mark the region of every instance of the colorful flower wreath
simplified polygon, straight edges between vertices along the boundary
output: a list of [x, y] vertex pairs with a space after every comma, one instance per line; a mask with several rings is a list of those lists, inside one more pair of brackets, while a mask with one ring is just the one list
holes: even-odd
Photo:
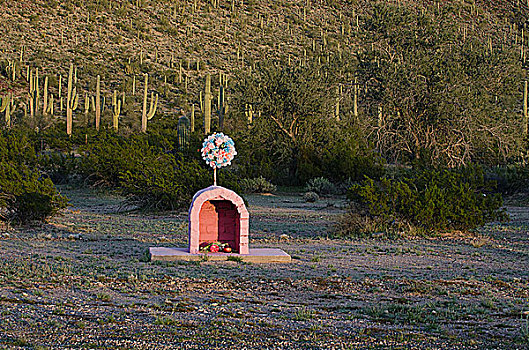
[[203, 146], [201, 151], [203, 159], [214, 169], [229, 165], [237, 153], [235, 149], [234, 143], [232, 139], [226, 135], [222, 133], [216, 133], [207, 137], [204, 141]]

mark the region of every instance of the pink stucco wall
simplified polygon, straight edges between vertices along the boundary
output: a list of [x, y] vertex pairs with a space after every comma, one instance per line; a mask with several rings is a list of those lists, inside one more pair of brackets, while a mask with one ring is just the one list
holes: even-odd
[[242, 198], [234, 192], [221, 186], [211, 186], [197, 192], [194, 197], [189, 210], [189, 252], [193, 254], [199, 253], [199, 247], [201, 243], [217, 241], [228, 242], [233, 249], [240, 254], [249, 254], [249, 214], [245, 206]]

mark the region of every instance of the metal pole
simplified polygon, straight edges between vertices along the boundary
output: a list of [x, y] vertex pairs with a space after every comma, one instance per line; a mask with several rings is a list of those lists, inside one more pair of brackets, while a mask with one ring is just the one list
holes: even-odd
[[214, 186], [217, 186], [217, 181], [216, 170], [216, 166], [214, 169]]

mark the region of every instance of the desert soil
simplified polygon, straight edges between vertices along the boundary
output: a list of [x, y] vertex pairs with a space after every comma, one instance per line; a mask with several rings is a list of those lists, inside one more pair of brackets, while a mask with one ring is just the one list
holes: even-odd
[[290, 264], [250, 264], [242, 262], [149, 262], [146, 253], [149, 246], [187, 246], [187, 213], [148, 214], [122, 211], [119, 197], [86, 190], [61, 189], [71, 200], [72, 206], [61, 216], [40, 227], [0, 228], [0, 347], [45, 349], [50, 348], [204, 349], [221, 348], [257, 349], [330, 349], [377, 348], [466, 349], [500, 348], [529, 349], [529, 207], [508, 207], [511, 222], [490, 224], [474, 233], [445, 236], [429, 239], [337, 239], [332, 234], [332, 225], [344, 211], [345, 203], [340, 197], [308, 204], [297, 194], [246, 196], [251, 217], [250, 243], [252, 247], [278, 247], [289, 253], [293, 259]]

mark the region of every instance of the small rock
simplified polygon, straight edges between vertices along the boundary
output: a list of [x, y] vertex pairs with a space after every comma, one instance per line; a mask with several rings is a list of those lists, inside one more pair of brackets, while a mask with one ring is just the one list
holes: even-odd
[[288, 240], [290, 237], [286, 234], [281, 234], [279, 237], [279, 239], [284, 240]]

